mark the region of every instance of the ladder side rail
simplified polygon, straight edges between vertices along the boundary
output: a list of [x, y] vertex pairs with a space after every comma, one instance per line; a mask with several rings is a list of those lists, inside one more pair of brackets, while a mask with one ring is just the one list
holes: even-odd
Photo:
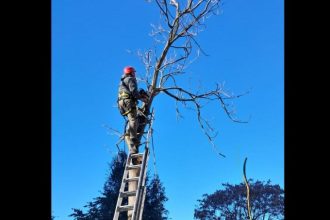
[[120, 207], [123, 199], [120, 194], [124, 191], [126, 183], [125, 180], [127, 178], [128, 172], [127, 166], [129, 165], [130, 161], [130, 155], [128, 155], [127, 158], [124, 171], [121, 184], [119, 191], [116, 205], [115, 209], [115, 213], [113, 219], [114, 220], [118, 220], [119, 216], [120, 213], [118, 209], [119, 209], [119, 205]]
[[145, 182], [146, 182], [146, 178], [147, 166], [149, 154], [149, 148], [147, 147], [146, 146], [145, 151], [146, 157], [144, 163], [143, 173], [141, 175], [141, 185], [139, 189], [139, 203], [137, 205], [136, 219], [139, 220], [141, 219], [141, 213], [144, 211], [140, 209], [144, 206], [144, 193], [146, 189]]
[[149, 156], [149, 151], [148, 149], [147, 154], [146, 164], [145, 168], [143, 180], [143, 184], [144, 184], [141, 190], [142, 190], [141, 201], [139, 209], [138, 218], [138, 220], [142, 220], [142, 216], [144, 208], [144, 204], [146, 195], [146, 188], [147, 188], [145, 183], [146, 181], [146, 175], [148, 162]]
[[139, 214], [139, 220], [142, 220], [142, 217], [144, 209], [144, 205], [146, 193], [146, 186], [144, 186], [143, 191], [142, 201]]
[[143, 157], [140, 172], [139, 179], [137, 189], [136, 198], [133, 212], [132, 216], [132, 220], [138, 220], [139, 215], [138, 214], [140, 210], [141, 202], [141, 187], [145, 178], [144, 179], [146, 168], [146, 161], [148, 153], [149, 152], [147, 147], [145, 147], [145, 151]]
[[142, 220], [142, 217], [145, 199], [146, 190], [145, 181], [146, 179], [147, 165], [149, 157], [149, 142], [152, 136], [152, 128], [154, 116], [154, 111], [152, 108], [151, 116], [151, 120], [149, 124], [149, 126], [147, 134], [145, 149], [144, 165], [144, 169], [142, 174], [143, 176], [141, 177], [143, 181], [143, 189], [140, 185], [139, 192], [140, 190], [142, 191], [141, 194], [142, 194], [139, 199], [140, 202], [139, 203], [138, 212], [135, 219], [132, 220]]

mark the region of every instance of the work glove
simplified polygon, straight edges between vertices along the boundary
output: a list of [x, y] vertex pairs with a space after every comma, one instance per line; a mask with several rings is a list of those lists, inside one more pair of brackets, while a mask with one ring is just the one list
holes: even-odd
[[139, 93], [142, 101], [145, 102], [149, 99], [149, 95], [148, 94], [145, 90], [141, 89], [140, 89]]

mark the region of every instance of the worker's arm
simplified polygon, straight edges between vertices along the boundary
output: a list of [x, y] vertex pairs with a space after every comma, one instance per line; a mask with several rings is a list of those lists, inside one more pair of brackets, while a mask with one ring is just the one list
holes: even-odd
[[133, 77], [127, 77], [126, 80], [127, 78], [127, 82], [126, 84], [128, 85], [130, 92], [133, 97], [133, 98], [137, 100], [141, 98], [139, 93], [136, 79]]

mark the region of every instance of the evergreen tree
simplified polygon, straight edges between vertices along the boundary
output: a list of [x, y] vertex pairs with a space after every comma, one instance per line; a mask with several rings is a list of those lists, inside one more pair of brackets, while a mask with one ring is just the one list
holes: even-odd
[[[92, 202], [89, 202], [84, 206], [87, 210], [86, 214], [80, 209], [73, 208], [73, 213], [69, 216], [74, 218], [74, 220], [108, 220], [113, 218], [122, 178], [124, 170], [127, 157], [126, 152], [122, 151], [114, 158], [110, 164], [110, 171], [106, 182], [101, 193], [101, 196], [94, 198]], [[165, 194], [165, 189], [162, 185], [158, 176], [154, 176], [149, 184], [149, 173], [146, 179], [147, 190], [145, 201], [143, 216], [143, 220], [166, 220], [168, 211], [164, 208], [164, 203], [168, 200]], [[127, 220], [126, 212], [120, 215], [119, 220]], [[125, 200], [122, 202], [125, 203]]]
[[148, 185], [147, 187], [146, 200], [144, 206], [143, 216], [142, 220], [167, 220], [168, 211], [165, 209], [164, 204], [168, 199], [165, 194], [165, 189], [162, 185], [158, 176], [159, 175], [155, 175], [154, 177]]

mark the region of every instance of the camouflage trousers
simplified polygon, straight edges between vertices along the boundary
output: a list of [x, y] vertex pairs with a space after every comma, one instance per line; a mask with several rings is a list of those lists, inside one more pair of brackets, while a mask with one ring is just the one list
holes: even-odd
[[[128, 145], [129, 149], [131, 153], [137, 153], [138, 142], [137, 135], [138, 122], [137, 117], [137, 111], [136, 102], [130, 99], [124, 99], [118, 101], [119, 108], [122, 108], [125, 113], [123, 114], [126, 118], [127, 116], [128, 122], [126, 128], [126, 130], [125, 139]], [[127, 137], [128, 135], [129, 139], [127, 140], [126, 136]]]

